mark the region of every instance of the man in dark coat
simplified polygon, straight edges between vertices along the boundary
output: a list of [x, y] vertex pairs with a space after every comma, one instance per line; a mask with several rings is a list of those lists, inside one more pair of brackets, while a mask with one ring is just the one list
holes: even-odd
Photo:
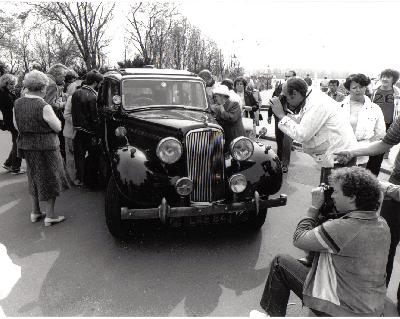
[[212, 106], [212, 110], [215, 114], [218, 122], [224, 130], [225, 134], [225, 151], [229, 150], [229, 146], [232, 141], [236, 138], [240, 136], [245, 136], [245, 132], [242, 120], [241, 110], [239, 104], [235, 102], [229, 100], [229, 89], [224, 85], [220, 85], [213, 90], [215, 98], [217, 104]]
[[[75, 91], [71, 99], [71, 112], [73, 125], [76, 131], [76, 134], [73, 142], [75, 163], [76, 167], [76, 177], [78, 186], [79, 185], [85, 182], [84, 181], [86, 175], [86, 182], [88, 187], [92, 188], [96, 187], [98, 168], [98, 157], [97, 136], [98, 116], [96, 104], [97, 102], [97, 92], [103, 80], [103, 76], [96, 70], [92, 70], [86, 74], [85, 84]], [[90, 163], [90, 172], [85, 172], [85, 157], [87, 151], [88, 153], [88, 161]]]

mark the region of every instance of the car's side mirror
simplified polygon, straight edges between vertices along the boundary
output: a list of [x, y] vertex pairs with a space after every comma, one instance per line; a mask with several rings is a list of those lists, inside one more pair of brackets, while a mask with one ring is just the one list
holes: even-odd
[[104, 109], [104, 111], [109, 112], [114, 112], [118, 111], [119, 107], [121, 104], [121, 96], [119, 95], [114, 95], [112, 98], [112, 105], [110, 106], [106, 106]]

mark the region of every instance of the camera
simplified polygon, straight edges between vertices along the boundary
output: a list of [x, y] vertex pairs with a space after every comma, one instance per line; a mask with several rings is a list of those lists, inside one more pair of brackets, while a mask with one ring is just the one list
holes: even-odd
[[324, 183], [322, 183], [318, 186], [323, 189], [324, 193], [324, 202], [319, 211], [319, 220], [323, 222], [329, 219], [336, 219], [341, 217], [345, 215], [345, 213], [340, 213], [337, 211], [331, 196], [334, 190], [331, 186]]
[[286, 107], [285, 106], [287, 102], [287, 100], [286, 96], [285, 96], [281, 94], [280, 96], [279, 94], [279, 98], [278, 96], [280, 103], [281, 101], [282, 106]]

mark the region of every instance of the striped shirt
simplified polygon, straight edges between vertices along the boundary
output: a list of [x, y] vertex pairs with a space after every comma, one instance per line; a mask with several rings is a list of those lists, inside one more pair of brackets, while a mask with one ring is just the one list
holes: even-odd
[[[391, 145], [395, 145], [400, 143], [400, 116], [398, 117], [397, 117], [396, 121], [392, 123], [390, 127], [382, 141], [387, 144]], [[395, 184], [400, 184], [400, 152], [396, 157], [392, 173], [389, 181]]]
[[399, 116], [396, 120], [390, 127], [382, 141], [387, 144], [391, 145], [395, 145], [399, 143], [400, 143], [400, 118]]
[[338, 219], [328, 221], [317, 227], [317, 220], [308, 217], [301, 220], [298, 225], [294, 235], [294, 245], [303, 250], [316, 252], [312, 266], [303, 286], [303, 302], [308, 307], [335, 316], [358, 316], [362, 315], [379, 316], [383, 313], [386, 290], [386, 265], [390, 242], [390, 231], [384, 219], [377, 216], [376, 211], [353, 211]]

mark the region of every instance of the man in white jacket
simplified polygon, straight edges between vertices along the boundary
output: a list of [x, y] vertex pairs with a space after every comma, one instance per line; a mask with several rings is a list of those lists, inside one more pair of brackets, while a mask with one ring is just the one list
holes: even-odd
[[[301, 78], [296, 77], [290, 79], [283, 84], [282, 93], [285, 97], [289, 106], [289, 112], [286, 116], [279, 98], [273, 98], [271, 101], [272, 110], [279, 120], [278, 126], [280, 130], [295, 140], [303, 144], [304, 151], [312, 156], [321, 166], [321, 174], [320, 181], [327, 183], [327, 179], [333, 168], [340, 167], [343, 165], [334, 162], [334, 152], [343, 149], [354, 147], [357, 143], [356, 139], [351, 126], [342, 109], [338, 103], [322, 92], [309, 89], [307, 83]], [[350, 161], [346, 166], [354, 165], [356, 161]]]

